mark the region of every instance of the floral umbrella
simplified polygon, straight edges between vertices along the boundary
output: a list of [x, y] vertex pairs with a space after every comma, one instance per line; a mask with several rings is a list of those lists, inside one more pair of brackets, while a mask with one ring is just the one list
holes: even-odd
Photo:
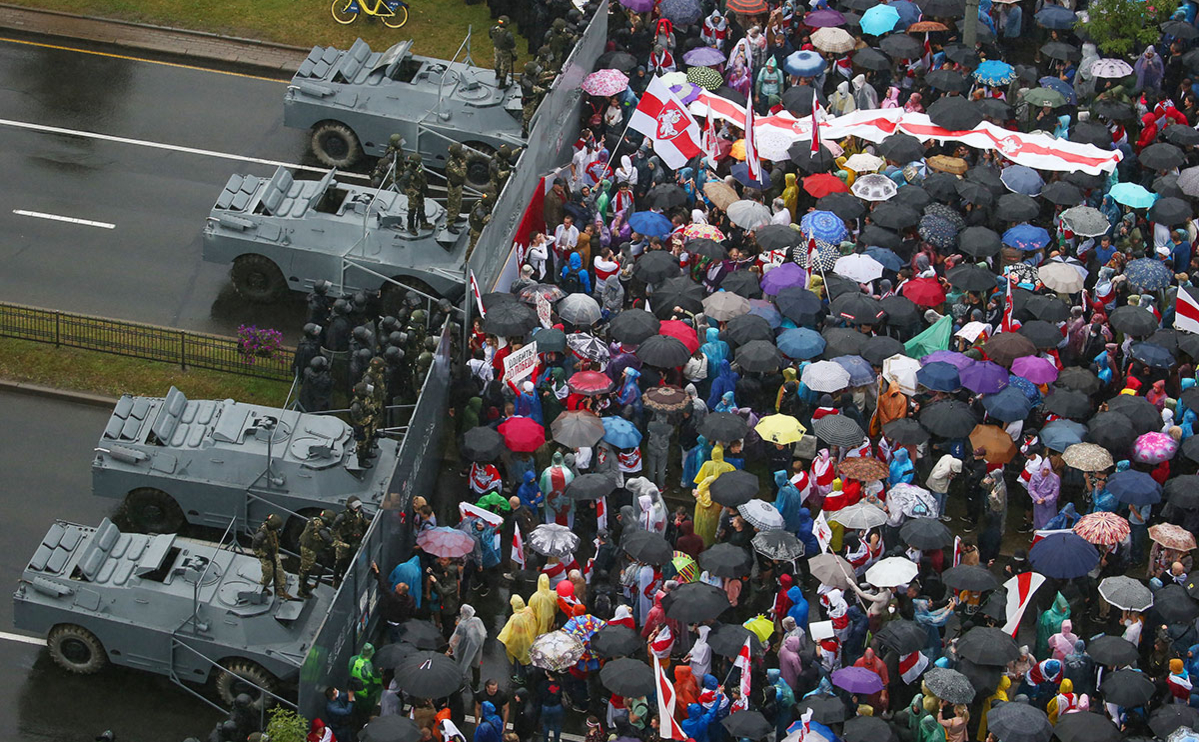
[[830, 244], [838, 244], [848, 236], [848, 230], [840, 217], [829, 211], [814, 210], [805, 214], [802, 218], [800, 224], [801, 232], [805, 235], [810, 236]]
[[1193, 534], [1180, 526], [1167, 523], [1162, 523], [1152, 526], [1148, 529], [1151, 540], [1165, 547], [1181, 551], [1189, 551], [1196, 548], [1195, 538]]
[[920, 236], [934, 246], [940, 249], [947, 249], [955, 245], [958, 230], [954, 226], [948, 219], [936, 214], [923, 216], [920, 222], [918, 229]]
[[684, 237], [688, 239], [705, 238], [717, 241], [723, 241], [725, 237], [720, 229], [712, 225], [706, 224], [690, 224], [684, 229], [683, 233]]
[[1138, 437], [1134, 443], [1132, 457], [1134, 461], [1149, 464], [1159, 464], [1172, 458], [1176, 454], [1179, 444], [1170, 435], [1159, 432], [1149, 432]]
[[564, 671], [572, 667], [577, 663], [584, 652], [584, 645], [579, 639], [562, 630], [544, 633], [535, 639], [529, 649], [529, 654], [532, 666], [556, 672]]
[[1126, 519], [1111, 512], [1095, 512], [1083, 516], [1073, 528], [1074, 533], [1080, 536], [1090, 543], [1097, 545], [1108, 546], [1116, 545], [1130, 534], [1130, 525]]
[[591, 95], [602, 96], [612, 96], [621, 93], [628, 87], [629, 79], [623, 72], [613, 69], [605, 69], [592, 73], [584, 79], [581, 86], [583, 91]]

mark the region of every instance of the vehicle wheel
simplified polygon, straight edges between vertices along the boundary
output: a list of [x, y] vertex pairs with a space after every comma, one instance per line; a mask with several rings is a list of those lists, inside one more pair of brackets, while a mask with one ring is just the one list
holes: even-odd
[[354, 0], [333, 0], [331, 9], [334, 20], [338, 23], [344, 25], [348, 25], [358, 18], [358, 11], [350, 9]]
[[81, 626], [70, 624], [63, 624], [53, 627], [47, 637], [47, 645], [54, 662], [70, 672], [87, 675], [99, 672], [109, 662], [106, 653], [100, 641], [89, 631]]
[[167, 493], [155, 488], [138, 488], [128, 493], [125, 500], [126, 515], [138, 531], [158, 533], [177, 533], [186, 523], [186, 518], [178, 503]]
[[299, 543], [300, 537], [309, 519], [319, 514], [321, 510], [317, 508], [308, 508], [297, 511], [299, 516], [293, 515], [288, 517], [282, 532], [280, 541], [283, 548], [293, 553], [299, 553], [300, 544]]
[[215, 679], [215, 689], [221, 701], [227, 706], [232, 707], [235, 697], [242, 693], [249, 695], [253, 700], [253, 708], [274, 705], [275, 699], [263, 693], [261, 688], [273, 693], [278, 693], [278, 681], [273, 675], [260, 665], [250, 660], [234, 659], [222, 663], [224, 668]]
[[362, 155], [359, 139], [351, 129], [343, 124], [335, 122], [326, 122], [317, 126], [313, 133], [311, 143], [314, 154], [319, 161], [326, 166], [344, 169], [352, 166], [358, 162]]
[[238, 257], [234, 262], [231, 271], [231, 277], [234, 288], [241, 298], [254, 303], [270, 303], [282, 297], [287, 289], [287, 283], [281, 271], [273, 261], [261, 255], [251, 254]]
[[401, 5], [395, 10], [394, 15], [386, 16], [380, 16], [380, 19], [387, 28], [397, 29], [403, 27], [406, 23], [408, 19], [408, 9], [406, 5]]
[[[396, 276], [395, 279], [402, 282], [405, 286], [388, 283], [381, 288], [381, 302], [384, 313], [389, 316], [395, 316], [404, 305], [404, 300], [408, 292], [407, 286], [435, 297], [440, 297], [441, 295], [424, 282], [418, 279], [407, 276]], [[423, 302], [427, 301], [424, 297], [420, 297]]]
[[486, 158], [472, 153], [467, 162], [467, 180], [474, 187], [479, 188], [490, 184], [490, 157], [495, 153], [495, 149], [489, 145], [479, 142], [467, 142], [466, 145], [485, 154]]

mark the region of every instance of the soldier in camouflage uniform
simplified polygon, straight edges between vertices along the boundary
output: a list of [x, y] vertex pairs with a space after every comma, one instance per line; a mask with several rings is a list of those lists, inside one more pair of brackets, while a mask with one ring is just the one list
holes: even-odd
[[522, 136], [528, 137], [530, 123], [542, 98], [546, 92], [546, 88], [540, 85], [537, 65], [531, 61], [526, 63], [519, 82], [521, 88], [522, 102]]
[[444, 172], [447, 182], [447, 196], [446, 200], [447, 220], [447, 230], [454, 234], [458, 234], [460, 230], [456, 223], [460, 216], [462, 203], [463, 188], [466, 181], [467, 169], [467, 162], [464, 150], [460, 143], [455, 142], [450, 144], [448, 149], [449, 157], [446, 163]]
[[350, 408], [350, 421], [353, 428], [356, 444], [356, 452], [358, 467], [365, 469], [374, 465], [369, 461], [373, 456], [375, 421], [376, 411], [365, 382], [359, 382], [354, 388], [354, 400]]
[[413, 374], [413, 389], [419, 390], [424, 381], [430, 367], [434, 360], [434, 354], [426, 349], [418, 355]]
[[[379, 188], [390, 188], [396, 181], [398, 175], [404, 168], [403, 140], [399, 134], [392, 134], [385, 154], [378, 162], [372, 173], [371, 180], [372, 187]], [[392, 163], [395, 163], [395, 171], [392, 170]]]
[[568, 56], [575, 42], [575, 37], [568, 31], [566, 21], [562, 18], [556, 18], [553, 22], [550, 30], [546, 37], [546, 43], [550, 48], [553, 60], [552, 64], [555, 71], [560, 71]]
[[409, 167], [404, 192], [408, 201], [408, 231], [412, 234], [418, 234], [418, 224], [420, 229], [431, 229], [433, 225], [428, 222], [425, 215], [425, 195], [427, 188], [427, 179], [422, 166], [422, 160], [419, 154], [414, 153], [408, 157]]
[[387, 427], [387, 408], [389, 396], [386, 379], [384, 362], [382, 357], [376, 356], [370, 360], [368, 369], [362, 378], [370, 388], [372, 403], [377, 411], [377, 419], [382, 422], [383, 427]]
[[468, 218], [469, 232], [469, 242], [466, 256], [468, 260], [473, 251], [482, 231], [490, 219], [492, 207], [492, 193], [484, 192], [471, 210]]
[[504, 15], [499, 17], [496, 25], [491, 28], [489, 34], [494, 50], [494, 63], [496, 78], [496, 85], [502, 90], [508, 87], [514, 59], [515, 39], [509, 27], [509, 18]]
[[312, 590], [319, 582], [319, 577], [314, 585], [309, 585], [308, 580], [322, 552], [333, 545], [333, 537], [330, 529], [336, 518], [334, 510], [326, 509], [309, 519], [300, 537], [299, 597], [306, 599], [312, 597]]
[[345, 510], [338, 514], [333, 523], [332, 531], [336, 562], [334, 573], [334, 588], [339, 587], [344, 574], [359, 546], [369, 524], [369, 520], [362, 512], [361, 499], [352, 495], [347, 501]]
[[272, 513], [258, 528], [252, 540], [252, 547], [254, 555], [259, 558], [261, 566], [261, 575], [260, 586], [265, 590], [274, 584], [276, 596], [286, 600], [297, 600], [286, 592], [287, 581], [279, 550], [280, 545], [279, 536], [283, 523], [282, 517]]

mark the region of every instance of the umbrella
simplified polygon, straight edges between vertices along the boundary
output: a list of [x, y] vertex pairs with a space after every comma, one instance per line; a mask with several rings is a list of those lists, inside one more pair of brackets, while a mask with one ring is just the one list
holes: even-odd
[[[972, 84], [971, 80], [961, 73], [947, 69], [939, 69], [926, 75], [926, 81], [930, 86], [939, 90], [955, 92], [965, 92], [969, 90]], [[914, 41], [911, 37], [902, 37]]]
[[973, 72], [974, 79], [986, 86], [994, 87], [1008, 84], [1014, 80], [1016, 76], [1015, 70], [1011, 65], [999, 60], [985, 60]]
[[691, 403], [687, 394], [677, 387], [669, 386], [657, 386], [647, 391], [643, 396], [644, 405], [653, 410], [663, 412], [679, 412], [689, 407]]
[[724, 63], [727, 58], [722, 51], [714, 47], [704, 46], [694, 48], [683, 54], [683, 61], [689, 66], [709, 66], [714, 67]]
[[1036, 348], [1053, 348], [1060, 344], [1063, 338], [1060, 330], [1054, 325], [1042, 320], [1033, 320], [1023, 324], [1019, 329], [1018, 333], [1029, 339]]
[[869, 338], [861, 347], [860, 356], [874, 366], [882, 366], [886, 358], [903, 353], [903, 345], [897, 340], [888, 336], [880, 335]]
[[[795, 535], [787, 531], [778, 529], [756, 533], [751, 542], [755, 550], [767, 558], [775, 560], [794, 560], [804, 556], [804, 546]], [[717, 481], [724, 478], [722, 475]]]
[[[746, 186], [752, 188], [759, 190], [764, 190], [770, 187], [772, 182], [768, 171], [762, 170], [759, 174], [761, 180], [755, 180], [749, 172], [748, 164], [743, 163], [735, 164], [731, 169], [731, 173], [737, 181]], [[733, 157], [737, 157], [736, 151]]]
[[601, 318], [600, 308], [595, 299], [588, 295], [581, 293], [574, 293], [561, 300], [556, 307], [557, 314], [565, 321], [578, 326], [591, 326]]
[[1169, 624], [1182, 624], [1194, 620], [1199, 614], [1199, 605], [1188, 595], [1196, 590], [1193, 580], [1186, 588], [1177, 584], [1170, 584], [1156, 591], [1154, 595], [1154, 611], [1163, 622]]
[[1074, 266], [1068, 263], [1060, 262], [1049, 262], [1041, 266], [1038, 271], [1039, 278], [1047, 287], [1061, 293], [1070, 294], [1082, 291], [1084, 278]]
[[1147, 309], [1138, 306], [1124, 305], [1111, 312], [1109, 319], [1111, 326], [1118, 331], [1136, 337], [1143, 337], [1152, 334], [1158, 327], [1158, 321], [1154, 314]]
[[866, 581], [872, 585], [879, 587], [894, 587], [907, 584], [915, 578], [919, 571], [918, 565], [905, 557], [889, 557], [881, 560], [872, 565], [866, 572]]
[[975, 691], [969, 681], [962, 673], [946, 668], [934, 667], [924, 675], [923, 680], [931, 692], [939, 698], [954, 704], [968, 704], [974, 699]]
[[1062, 460], [1069, 466], [1082, 471], [1093, 472], [1100, 471], [1114, 466], [1111, 454], [1103, 446], [1092, 443], [1077, 443], [1065, 449]]
[[1081, 54], [1078, 48], [1062, 42], [1052, 41], [1040, 47], [1040, 52], [1049, 58], [1059, 60], [1080, 59]]
[[951, 221], [938, 215], [925, 215], [921, 220], [918, 231], [923, 239], [940, 249], [946, 249], [955, 244], [957, 234], [959, 230]]
[[[1092, 144], [1104, 149], [1110, 149], [1112, 144], [1112, 136], [1110, 130], [1102, 124], [1089, 122], [1083, 122], [1073, 127], [1068, 140], [1083, 143]], [[1059, 181], [1069, 183], [1073, 181]]]
[[1005, 464], [1011, 461], [1018, 452], [1009, 434], [1001, 427], [994, 425], [979, 425], [971, 432], [969, 440], [973, 449], [984, 449], [984, 458], [987, 462]]
[[818, 438], [829, 444], [845, 447], [855, 447], [863, 441], [865, 434], [857, 423], [849, 417], [839, 415], [827, 415], [813, 424], [813, 431]]
[[1190, 439], [1187, 439], [1184, 443], [1181, 449], [1184, 456], [1192, 461], [1199, 462], [1199, 439], [1194, 442]]
[[576, 477], [569, 482], [564, 491], [565, 495], [570, 499], [580, 501], [597, 500], [610, 494], [616, 489], [616, 481], [609, 474], [587, 473]]
[[1178, 449], [1178, 443], [1168, 434], [1157, 432], [1150, 432], [1140, 436], [1134, 441], [1132, 458], [1136, 462], [1155, 465], [1173, 458]]
[[375, 718], [366, 724], [357, 737], [362, 742], [416, 742], [421, 739], [421, 730], [413, 720], [406, 717], [390, 715]]
[[1166, 497], [1171, 505], [1177, 508], [1188, 509], [1194, 509], [1199, 508], [1199, 476], [1193, 475], [1174, 476], [1166, 482], [1164, 489]]
[[892, 134], [876, 145], [876, 151], [884, 157], [895, 162], [904, 163], [920, 159], [924, 154], [924, 145], [916, 138], [908, 134], [900, 132]]
[[897, 272], [904, 267], [904, 262], [902, 258], [892, 250], [878, 246], [868, 246], [865, 250], [865, 255], [869, 256], [878, 262], [887, 270]]
[[737, 506], [737, 512], [749, 523], [759, 530], [767, 530], [780, 529], [784, 527], [784, 521], [780, 513], [770, 503], [756, 499], [752, 499], [747, 502]]
[[819, 53], [812, 51], [797, 51], [787, 56], [783, 62], [784, 71], [801, 78], [812, 78], [818, 76], [827, 66], [827, 62]]
[[722, 181], [710, 181], [704, 184], [704, 193], [716, 206], [722, 210], [727, 209], [728, 206], [737, 201], [739, 197], [733, 189]]
[[803, 24], [811, 28], [821, 28], [845, 25], [846, 21], [845, 17], [838, 11], [826, 8], [808, 12], [803, 17]]
[[949, 439], [968, 437], [978, 422], [970, 408], [964, 403], [954, 399], [945, 399], [924, 407], [919, 413], [919, 423], [931, 433]]
[[1162, 523], [1149, 527], [1149, 535], [1152, 541], [1168, 548], [1180, 551], [1189, 551], [1196, 548], [1196, 544], [1194, 536], [1191, 532], [1177, 525], [1166, 523]]
[[500, 434], [490, 427], [476, 427], [467, 431], [463, 438], [461, 449], [463, 456], [470, 461], [479, 463], [492, 461], [500, 457], [505, 451], [504, 439]]
[[[848, 355], [859, 355], [862, 348], [867, 339], [865, 335], [852, 329], [842, 328], [831, 328], [826, 330], [821, 334], [826, 342], [825, 356], [834, 357]], [[823, 375], [813, 372], [815, 379]], [[820, 389], [819, 391], [837, 391], [834, 389]], [[832, 371], [829, 367], [822, 367]]]
[[643, 530], [636, 530], [625, 534], [619, 546], [631, 557], [638, 562], [655, 566], [665, 564], [671, 560], [673, 555], [673, 549], [663, 536], [655, 532]]
[[777, 340], [777, 344], [781, 352], [790, 358], [805, 360], [819, 356], [824, 350], [826, 344], [824, 338], [814, 331], [806, 328], [796, 328], [787, 330], [780, 334]]
[[958, 641], [956, 648], [958, 656], [980, 665], [995, 666], [1004, 666], [1020, 657], [1020, 649], [1010, 634], [998, 628], [977, 626], [964, 634]]
[[1097, 60], [1090, 65], [1090, 72], [1094, 77], [1110, 79], [1118, 79], [1133, 74], [1134, 70], [1132, 66], [1122, 59], [1110, 58], [1106, 58]]
[[1099, 561], [1099, 554], [1095, 547], [1079, 536], [1072, 533], [1053, 533], [1035, 543], [1029, 551], [1029, 559], [1034, 568], [1047, 577], [1063, 579], [1075, 579], [1088, 573]]
[[1182, 199], [1174, 196], [1169, 196], [1158, 199], [1150, 208], [1148, 214], [1149, 220], [1169, 226], [1182, 224], [1188, 221], [1192, 215], [1192, 211], [1190, 205]]
[[618, 449], [627, 449], [636, 447], [640, 444], [642, 436], [639, 430], [629, 421], [623, 418], [610, 416], [601, 418], [604, 430], [603, 440]]
[[988, 269], [972, 264], [962, 264], [951, 269], [947, 272], [946, 277], [950, 284], [965, 291], [986, 292], [994, 290], [996, 286], [996, 275]]
[[[726, 275], [720, 284], [720, 289], [738, 294], [752, 300], [763, 296], [757, 275], [749, 271], [737, 271]], [[631, 310], [623, 310], [621, 314]]]
[[589, 447], [595, 445], [604, 435], [605, 428], [602, 422], [595, 414], [588, 411], [569, 411], [561, 414], [555, 419], [551, 426], [553, 440], [562, 445], [571, 448]]
[[1054, 732], [1054, 727], [1050, 724], [1046, 712], [1028, 703], [1010, 702], [1001, 702], [990, 709], [987, 714], [988, 730], [1005, 742], [1048, 742]]
[[[976, 258], [981, 259], [995, 255], [1001, 250], [1002, 244], [999, 235], [992, 230], [985, 227], [976, 226], [967, 228], [959, 233], [957, 237], [959, 249]], [[992, 275], [992, 284], [995, 279]]]
[[513, 452], [533, 452], [545, 444], [545, 431], [544, 427], [531, 418], [519, 417], [512, 417], [498, 426], [498, 430], [503, 437], [506, 446]]
[[628, 224], [634, 232], [649, 236], [663, 237], [669, 234], [673, 227], [671, 220], [661, 214], [650, 211], [635, 212], [628, 218]]
[[928, 632], [924, 627], [912, 621], [904, 619], [896, 619], [885, 622], [875, 638], [882, 644], [903, 655], [925, 648], [928, 643]]
[[888, 5], [877, 5], [867, 9], [862, 15], [859, 25], [863, 33], [877, 36], [881, 36], [893, 30], [900, 19], [899, 11]]
[[[813, 88], [807, 85], [798, 85], [787, 88], [783, 95], [781, 101], [790, 113], [796, 116], [803, 116], [810, 115], [812, 110]], [[820, 105], [825, 105], [827, 101], [822, 92], [818, 89], [815, 93], [815, 98]], [[802, 144], [805, 151], [810, 151], [810, 142], [797, 142], [796, 145]], [[819, 151], [825, 155], [831, 155], [826, 146]], [[789, 154], [794, 156], [789, 150]]]
[[841, 737], [847, 742], [893, 742], [896, 738], [894, 733], [888, 723], [879, 717], [865, 716], [855, 716], [845, 721]]
[[399, 689], [418, 698], [441, 698], [449, 696], [460, 688], [463, 683], [462, 671], [454, 660], [441, 653], [429, 651], [421, 651], [410, 656], [396, 668], [394, 677]]
[[1145, 147], [1138, 156], [1139, 163], [1144, 167], [1155, 170], [1167, 170], [1177, 167], [1186, 161], [1185, 155], [1179, 147], [1163, 142], [1159, 142]]
[[714, 652], [722, 657], [736, 658], [748, 639], [750, 643], [752, 656], [760, 656], [764, 650], [762, 643], [758, 636], [743, 626], [734, 624], [717, 624], [709, 635], [708, 642]]
[[670, 319], [674, 314], [676, 306], [687, 312], [699, 313], [702, 309], [703, 288], [684, 275], [674, 278], [668, 279], [656, 287], [653, 296], [653, 305], [655, 314], [661, 318]]
[[724, 718], [721, 723], [729, 734], [738, 739], [760, 740], [775, 731], [775, 723], [768, 721], [759, 711], [745, 710], [739, 710]]
[[633, 275], [648, 284], [656, 284], [666, 279], [680, 275], [678, 259], [668, 252], [661, 250], [645, 252], [633, 265]]
[[984, 98], [976, 103], [978, 110], [985, 116], [994, 119], [999, 122], [1003, 122], [1012, 118], [1015, 110], [1009, 105], [1001, 100], [994, 98]]
[[1145, 673], [1127, 668], [1106, 674], [1104, 679], [1099, 688], [1106, 702], [1113, 703], [1120, 706], [1131, 707], [1141, 706], [1148, 703], [1155, 693], [1155, 684]]
[[760, 492], [760, 483], [756, 475], [740, 469], [720, 475], [712, 484], [709, 491], [712, 500], [726, 507], [736, 507], [748, 502]]
[[667, 617], [688, 624], [699, 623], [714, 620], [731, 606], [725, 591], [704, 582], [694, 582], [682, 585], [670, 592], [664, 602]]
[[[837, 466], [837, 472], [844, 479], [854, 479], [864, 482], [879, 481], [887, 478], [889, 471], [885, 463], [871, 456], [853, 456], [843, 459]], [[838, 520], [844, 525], [850, 526], [848, 519], [852, 517], [843, 510], [838, 513], [842, 518]], [[875, 514], [871, 513], [868, 517], [873, 518]], [[854, 526], [853, 527], [871, 527], [871, 526]]]
[[945, 585], [955, 590], [966, 590], [974, 592], [984, 592], [999, 587], [999, 581], [986, 569], [977, 565], [959, 565], [943, 571], [942, 577]]
[[994, 200], [994, 194], [992, 190], [988, 185], [970, 180], [964, 179], [958, 181], [955, 187], [959, 195], [964, 202], [985, 206], [992, 204]]
[[730, 221], [746, 230], [751, 230], [769, 223], [771, 216], [768, 208], [762, 204], [754, 201], [741, 200], [729, 206], [726, 212]]
[[1113, 474], [1107, 481], [1106, 487], [1109, 492], [1122, 502], [1133, 505], [1155, 504], [1161, 500], [1161, 486], [1148, 474], [1130, 469]]
[[[1124, 610], [1143, 611], [1152, 606], [1154, 602], [1153, 595], [1149, 588], [1138, 580], [1122, 575], [1118, 575], [1104, 578], [1099, 585], [1099, 591], [1103, 598], [1109, 603]], [[1128, 526], [1126, 521], [1124, 528], [1127, 534]], [[1094, 650], [1089, 646], [1088, 650], [1093, 654]], [[1132, 653], [1135, 657], [1135, 646]], [[1127, 642], [1128, 646], [1134, 646]]]
[[[796, 714], [801, 716], [809, 710], [812, 711], [812, 721], [822, 724], [836, 724], [846, 720], [847, 714], [845, 705], [839, 697], [833, 695], [821, 693], [803, 698], [795, 707]], [[833, 737], [828, 742], [832, 742]]]
[[903, 418], [884, 424], [883, 429], [884, 435], [895, 444], [902, 445], [919, 445], [929, 439], [929, 433], [913, 418]]
[[565, 558], [573, 555], [578, 546], [579, 538], [567, 527], [555, 524], [542, 524], [534, 528], [529, 537], [529, 542], [532, 549], [543, 556]]
[[940, 98], [927, 108], [927, 113], [934, 124], [951, 131], [962, 131], [972, 129], [982, 120], [982, 115], [974, 105], [966, 99], [958, 96]]
[[[660, 322], [653, 314], [641, 308], [623, 310], [615, 316], [609, 326], [609, 333], [618, 341], [635, 345], [658, 333]], [[677, 261], [673, 261], [677, 265]]]
[[[1193, 736], [1194, 729], [1199, 728], [1199, 709], [1185, 705], [1173, 704], [1165, 706], [1160, 706], [1152, 711], [1149, 717], [1149, 724], [1156, 737], [1163, 739], [1177, 739], [1174, 734], [1177, 729], [1180, 735]], [[1185, 731], [1180, 729], [1186, 727]]]
[[661, 14], [678, 26], [683, 26], [696, 23], [701, 18], [701, 11], [697, 0], [663, 0], [658, 7]]
[[877, 50], [870, 48], [864, 48], [854, 53], [852, 60], [853, 64], [858, 67], [869, 70], [878, 71], [888, 69], [892, 63], [889, 58]]
[[628, 698], [638, 698], [654, 693], [655, 685], [653, 670], [643, 661], [629, 658], [622, 658], [606, 662], [600, 672], [600, 681], [603, 686], [614, 694]]
[[607, 624], [593, 635], [590, 642], [591, 651], [598, 656], [610, 658], [636, 655], [645, 649], [645, 642], [636, 631], [625, 626], [617, 624]]
[[[401, 623], [397, 628], [400, 644], [393, 644], [383, 647], [375, 658], [375, 666], [394, 668], [405, 658], [413, 654], [414, 650], [433, 650], [440, 649], [446, 642], [439, 629], [428, 621], [410, 619]], [[394, 661], [386, 665], [382, 663], [388, 660], [383, 654], [390, 647], [399, 647], [399, 650], [390, 650], [395, 653]]]
[[851, 188], [852, 194], [865, 201], [878, 202], [885, 201], [895, 196], [897, 192], [897, 184], [886, 176], [876, 173], [871, 173], [857, 178]]
[[533, 332], [532, 338], [537, 342], [537, 353], [552, 352], [565, 352], [568, 346], [566, 334], [562, 330], [555, 328], [536, 328]]
[[683, 342], [673, 337], [662, 335], [656, 335], [645, 340], [636, 350], [636, 356], [647, 365], [664, 369], [674, 368], [686, 364], [692, 354]]
[[1056, 420], [1045, 426], [1041, 431], [1041, 439], [1045, 446], [1053, 451], [1062, 452], [1072, 445], [1082, 442], [1087, 434], [1087, 426], [1068, 420]]
[[909, 327], [919, 320], [919, 310], [913, 301], [903, 296], [892, 295], [882, 299], [880, 303], [887, 315], [887, 324], [896, 328]]
[[865, 502], [859, 502], [834, 512], [828, 516], [829, 520], [837, 522], [848, 529], [857, 530], [866, 530], [883, 525], [887, 520], [887, 515], [882, 509], [875, 505]]
[[[803, 178], [803, 189], [814, 197], [819, 199], [834, 194], [849, 194], [849, 189], [842, 180], [829, 173], [817, 173]], [[792, 233], [796, 239], [789, 244], [795, 244], [800, 234], [786, 225], [769, 225]], [[759, 246], [766, 247], [759, 238]]]
[[844, 168], [860, 174], [871, 173], [875, 173], [886, 163], [883, 159], [877, 156], [866, 153], [857, 153], [848, 158], [844, 165]]
[[781, 353], [773, 343], [765, 340], [752, 340], [742, 345], [737, 348], [734, 362], [740, 369], [750, 372], [776, 372], [783, 363]]
[[959, 376], [962, 386], [974, 392], [981, 394], [994, 394], [1003, 390], [1008, 384], [1009, 373], [1000, 365], [987, 361], [980, 361], [959, 370]]
[[603, 96], [611, 96], [619, 94], [625, 90], [628, 86], [629, 79], [627, 75], [617, 69], [602, 69], [588, 75], [583, 81], [581, 85], [582, 90], [590, 95]]
[[448, 527], [437, 527], [423, 531], [418, 535], [417, 544], [423, 551], [437, 557], [459, 558], [473, 551], [475, 543], [471, 536], [456, 529]]
[[916, 278], [906, 282], [902, 289], [903, 296], [910, 300], [916, 305], [926, 307], [936, 307], [945, 302], [945, 293], [939, 282], [934, 278]]
[[1148, 208], [1153, 204], [1157, 197], [1139, 184], [1120, 182], [1111, 187], [1109, 193], [1115, 201], [1131, 208]]
[[[552, 304], [564, 298], [566, 293], [556, 286], [548, 284], [543, 284], [539, 283], [525, 288], [521, 290], [518, 298], [522, 302], [532, 305], [536, 304], [538, 297], [542, 297]], [[485, 302], [485, 308], [491, 309], [486, 301]], [[493, 296], [493, 294], [489, 294], [486, 296]]]
[[848, 231], [843, 221], [835, 214], [828, 211], [815, 210], [807, 213], [802, 217], [800, 224], [802, 233], [829, 243], [836, 244], [848, 237]]
[[596, 68], [614, 68], [626, 73], [631, 73], [636, 67], [638, 63], [636, 58], [632, 55], [625, 52], [618, 52], [614, 51], [603, 54], [596, 60]]
[[529, 653], [532, 665], [536, 667], [557, 672], [564, 671], [574, 666], [582, 656], [585, 650], [583, 643], [577, 638], [561, 630], [546, 633], [537, 637], [529, 648]]
[[1040, 206], [1028, 195], [1014, 192], [1000, 196], [996, 203], [995, 216], [1004, 221], [1026, 221], [1037, 217], [1040, 212]]
[[850, 383], [850, 376], [848, 371], [842, 366], [831, 361], [818, 361], [804, 368], [801, 379], [806, 386], [816, 392], [834, 392], [848, 387]]
[[713, 575], [724, 578], [740, 578], [749, 574], [753, 566], [753, 560], [749, 552], [738, 546], [727, 543], [718, 543], [704, 550], [699, 557], [699, 567]]
[[[1043, 228], [1026, 223], [1021, 223], [1006, 230], [1002, 236], [1003, 244], [1028, 252], [1038, 250], [1048, 245], [1050, 238], [1047, 231]], [[1032, 280], [1035, 281], [1037, 277], [1034, 270]]]
[[1035, 384], [1049, 384], [1056, 380], [1058, 374], [1055, 364], [1047, 359], [1037, 356], [1024, 356], [1017, 359], [1013, 362], [1011, 372]]
[[1128, 450], [1138, 434], [1126, 416], [1116, 412], [1105, 412], [1094, 416], [1088, 423], [1088, 432], [1087, 437], [1090, 442], [1098, 444], [1110, 451], [1123, 452]]
[[833, 685], [854, 694], [869, 695], [883, 690], [884, 685], [880, 676], [873, 671], [864, 667], [851, 666], [842, 668], [832, 673], [832, 681]]
[[687, 71], [686, 78], [687, 82], [697, 85], [705, 90], [712, 91], [716, 90], [722, 86], [723, 78], [721, 74], [711, 67], [699, 66], [693, 66]]
[[[989, 358], [997, 364], [1004, 367], [1010, 367], [1018, 357], [1036, 355], [1036, 347], [1029, 339], [1017, 333], [1007, 332], [1001, 332], [994, 336], [983, 346], [983, 350]], [[990, 374], [998, 374], [992, 368]]]
[[781, 414], [774, 414], [761, 418], [754, 429], [763, 440], [772, 443], [783, 445], [793, 443], [801, 439], [806, 432], [806, 428], [795, 418], [789, 415]]
[[728, 412], [718, 412], [705, 415], [699, 426], [699, 433], [710, 441], [730, 442], [744, 438], [749, 430], [749, 426], [745, 419], [735, 414]]
[[[1154, 258], [1142, 258], [1129, 262], [1123, 273], [1131, 286], [1148, 291], [1153, 291], [1163, 289], [1170, 285], [1173, 279], [1173, 273], [1167, 265]], [[1143, 311], [1149, 311], [1140, 307], [1134, 307]]]
[[527, 305], [517, 302], [503, 302], [489, 308], [485, 319], [483, 328], [486, 333], [504, 337], [518, 337], [523, 336], [540, 324], [535, 311]]
[[1122, 738], [1122, 732], [1103, 715], [1091, 712], [1079, 712], [1065, 715], [1059, 719], [1058, 723], [1054, 728], [1054, 734], [1062, 742], [1116, 742]]
[[907, 544], [915, 549], [926, 550], [941, 549], [953, 543], [953, 535], [945, 525], [938, 518], [930, 517], [919, 517], [910, 519], [903, 523], [900, 530], [900, 538]]
[[1031, 197], [1039, 195], [1044, 185], [1043, 179], [1036, 171], [1029, 167], [1018, 165], [1011, 165], [1003, 169], [1000, 177], [1003, 185], [1013, 192]]
[[1104, 546], [1113, 546], [1121, 542], [1131, 531], [1127, 520], [1113, 513], [1107, 512], [1094, 512], [1083, 516], [1073, 528], [1073, 532], [1092, 544]]
[[[847, 293], [839, 296], [831, 302], [830, 313], [852, 325], [872, 325], [880, 323], [885, 318], [885, 313], [878, 299], [861, 293]], [[865, 259], [873, 261], [869, 257]]]
[[813, 32], [810, 38], [813, 45], [819, 50], [840, 55], [854, 50], [856, 46], [855, 39], [846, 31], [840, 28], [832, 27], [823, 27]]
[[892, 229], [905, 229], [920, 223], [920, 214], [913, 208], [896, 203], [886, 203], [878, 206], [871, 213], [871, 221], [879, 226]]
[[[794, 262], [786, 262], [767, 271], [761, 281], [761, 288], [764, 294], [771, 295], [779, 295], [784, 289], [802, 288], [807, 279], [807, 273]], [[779, 309], [787, 316], [787, 310], [780, 302]]]
[[854, 568], [843, 558], [830, 553], [822, 553], [809, 559], [808, 565], [811, 573], [823, 584], [846, 590], [850, 589], [850, 583], [854, 575]]
[[689, 325], [679, 320], [667, 320], [661, 322], [658, 326], [661, 335], [670, 337], [679, 341], [686, 347], [689, 352], [694, 352], [699, 349], [700, 345], [695, 329]]

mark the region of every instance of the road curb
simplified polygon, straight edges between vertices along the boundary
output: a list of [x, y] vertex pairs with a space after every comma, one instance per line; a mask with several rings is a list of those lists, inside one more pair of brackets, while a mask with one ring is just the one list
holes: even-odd
[[104, 409], [112, 409], [119, 400], [110, 397], [77, 391], [60, 389], [32, 383], [0, 379], [0, 391], [22, 394], [32, 396], [76, 403]]

